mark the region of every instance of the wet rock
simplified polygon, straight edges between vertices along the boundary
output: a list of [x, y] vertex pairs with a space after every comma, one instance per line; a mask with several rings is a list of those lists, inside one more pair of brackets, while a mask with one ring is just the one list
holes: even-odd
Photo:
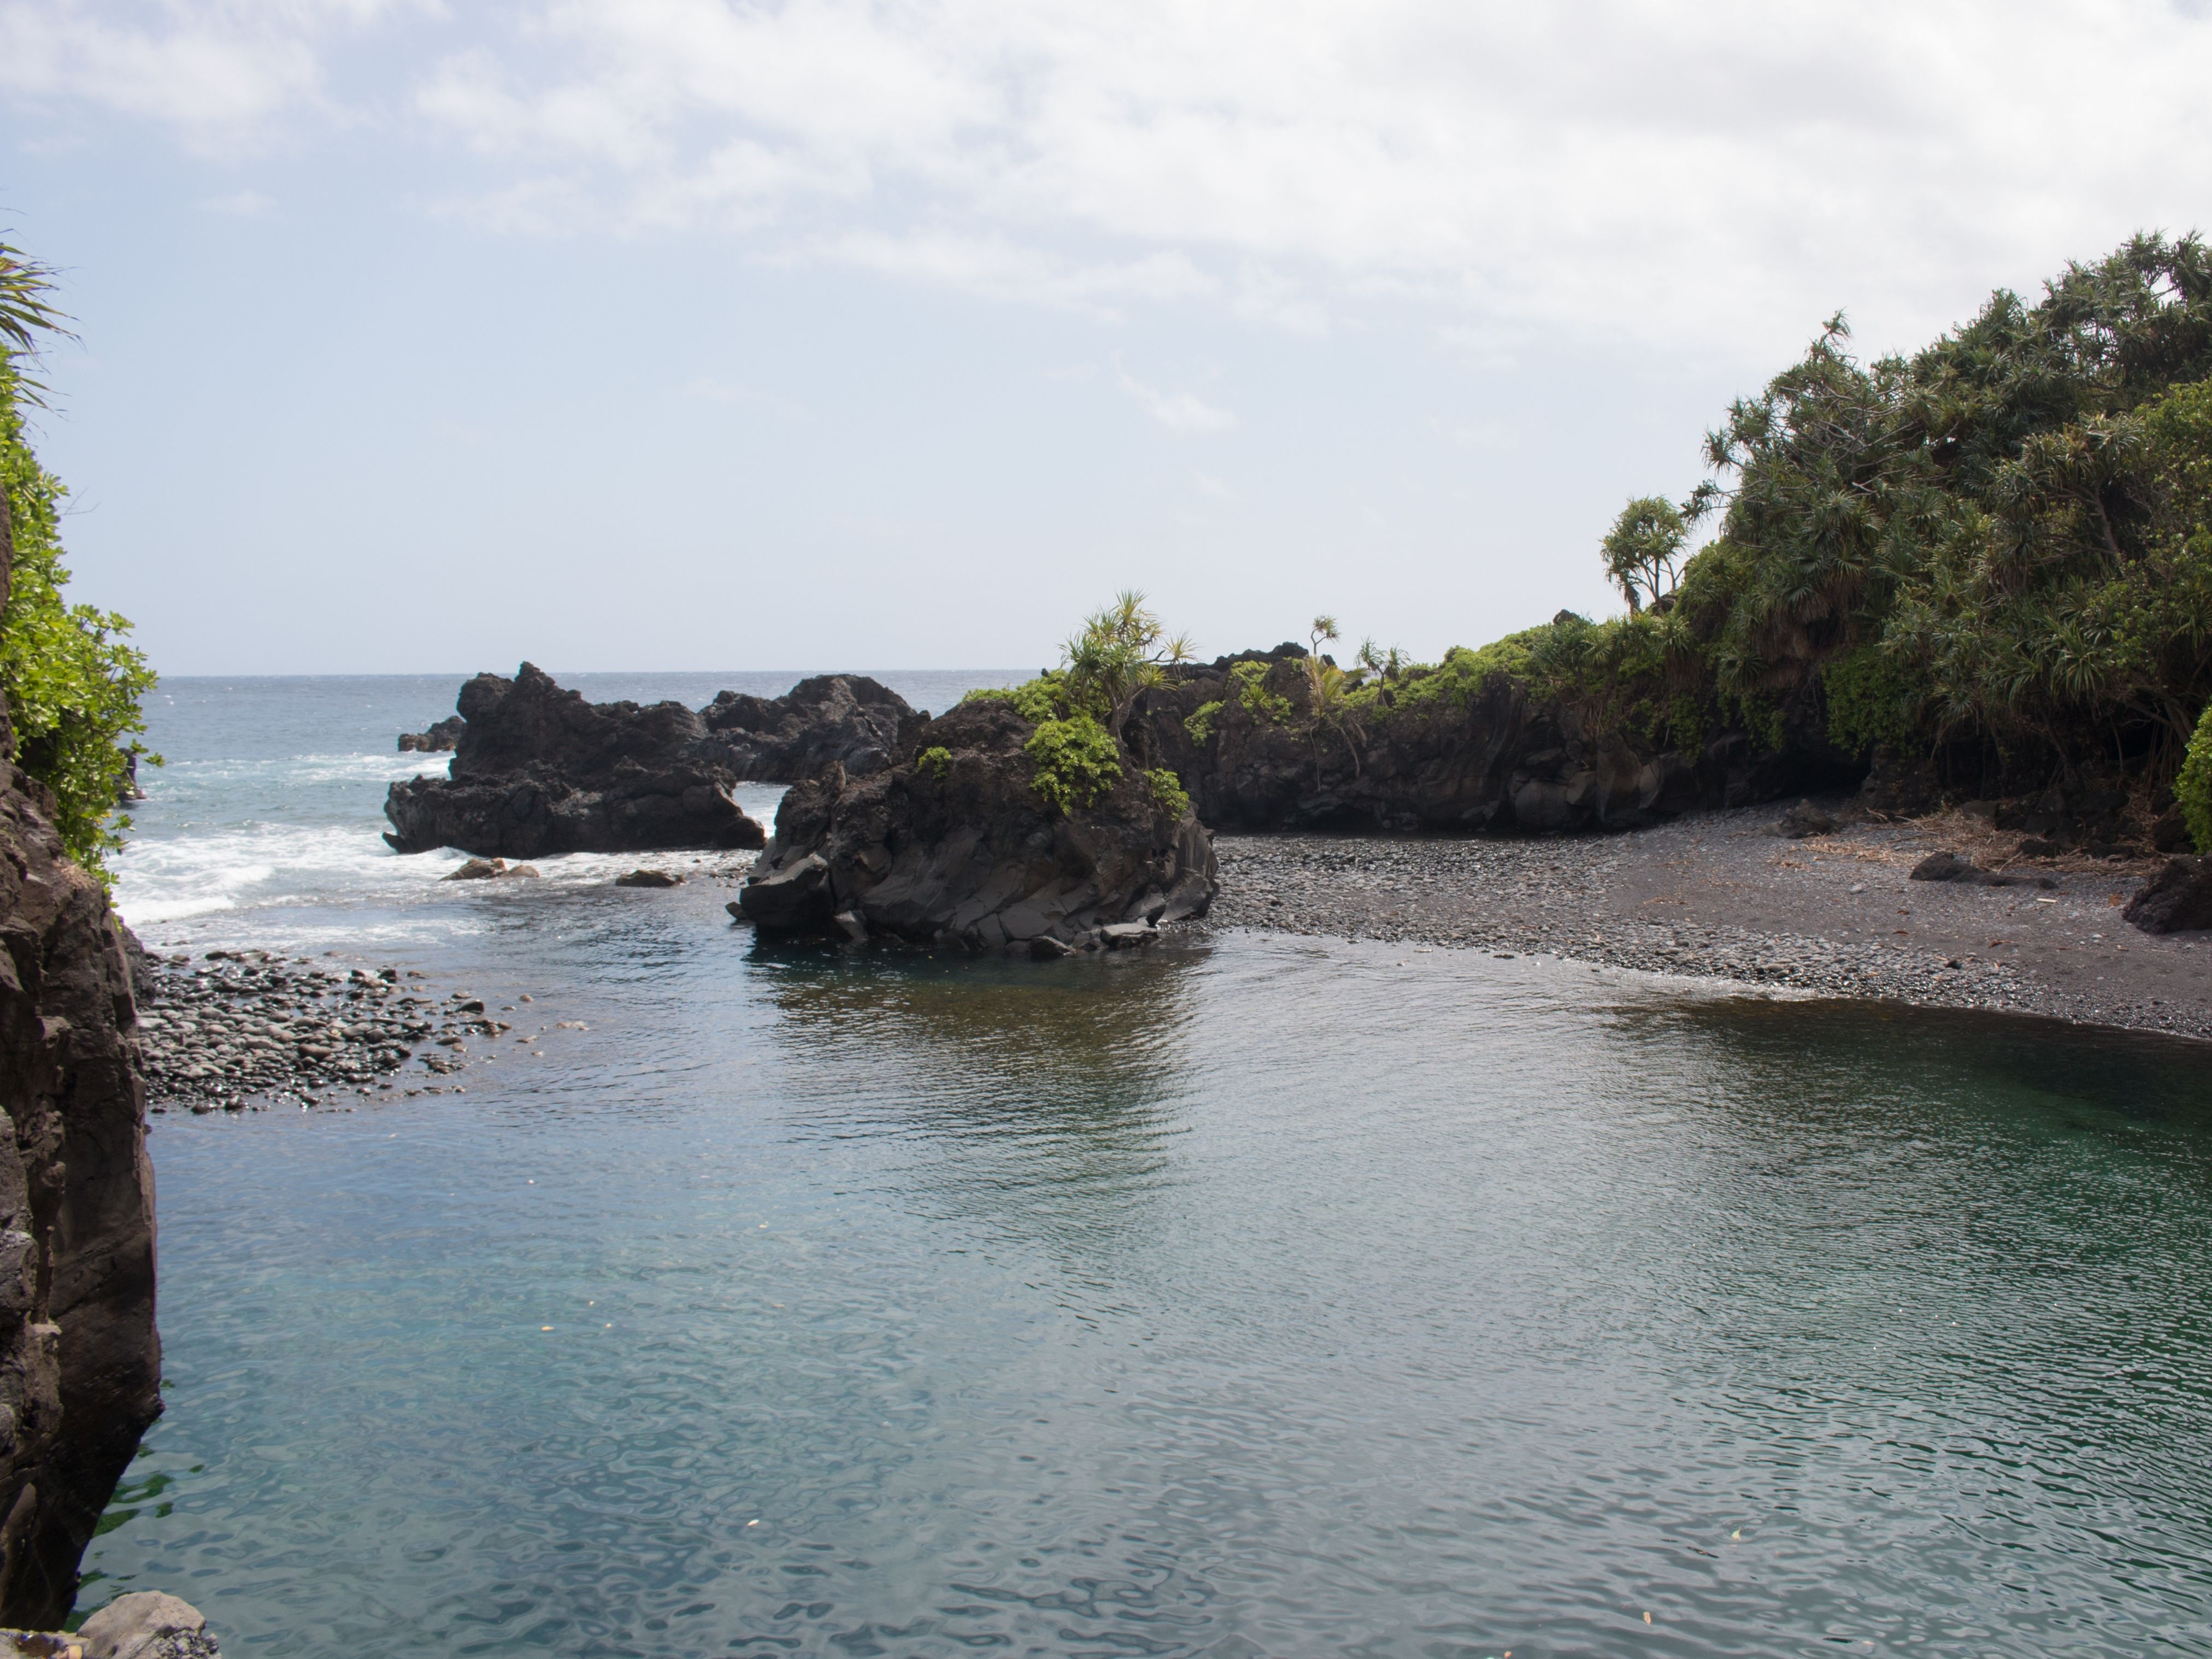
[[87, 1618], [77, 1633], [86, 1659], [220, 1659], [220, 1647], [200, 1612], [179, 1598], [157, 1592], [138, 1592], [123, 1595]]
[[459, 881], [494, 878], [505, 873], [507, 867], [504, 859], [489, 859], [471, 858], [441, 879], [450, 881]]
[[734, 775], [721, 759], [700, 749], [707, 730], [700, 716], [677, 702], [592, 704], [526, 662], [513, 679], [482, 673], [463, 686], [458, 702], [465, 721], [447, 777], [421, 776], [390, 786], [385, 811], [393, 827], [385, 839], [399, 852], [417, 853], [449, 846], [481, 856], [532, 857], [567, 852], [753, 848], [763, 844], [765, 833], [729, 796]]
[[619, 887], [659, 889], [672, 888], [683, 884], [685, 878], [681, 875], [652, 868], [638, 868], [614, 878], [614, 884]]
[[708, 736], [700, 751], [720, 759], [738, 779], [789, 782], [813, 777], [832, 764], [842, 766], [848, 777], [866, 776], [886, 769], [902, 750], [902, 734], [919, 717], [903, 698], [874, 679], [863, 676], [830, 675], [804, 679], [781, 697], [768, 699], [724, 690], [701, 712]]
[[927, 727], [928, 745], [948, 751], [949, 763], [925, 769], [911, 760], [859, 780], [836, 766], [786, 793], [772, 841], [738, 896], [742, 913], [763, 930], [830, 932], [847, 913], [872, 933], [976, 950], [1026, 950], [1041, 936], [1072, 945], [1122, 919], [1147, 892], [1157, 891], [1189, 915], [1201, 913], [1215, 890], [1212, 839], [1192, 812], [1168, 811], [1142, 771], [1127, 763], [1098, 801], [1064, 815], [1047, 806], [1032, 787], [1034, 766], [1024, 746], [1035, 728], [1004, 701], [963, 703]]
[[2172, 858], [2135, 894], [2123, 910], [2123, 919], [2145, 932], [2156, 934], [2212, 928], [2212, 858], [2190, 855]]
[[438, 752], [453, 750], [465, 728], [465, 722], [459, 714], [437, 721], [422, 733], [401, 733], [397, 739], [397, 752]]

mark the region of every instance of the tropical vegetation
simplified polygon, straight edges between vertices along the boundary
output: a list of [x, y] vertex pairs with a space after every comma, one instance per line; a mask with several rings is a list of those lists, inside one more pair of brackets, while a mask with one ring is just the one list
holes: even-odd
[[119, 799], [140, 758], [159, 764], [137, 739], [145, 730], [141, 705], [155, 678], [143, 654], [130, 643], [131, 623], [121, 615], [69, 599], [59, 526], [65, 487], [40, 465], [30, 444], [26, 415], [45, 406], [45, 388], [30, 373], [44, 339], [64, 333], [64, 319], [52, 303], [52, 271], [0, 240], [0, 490], [4, 492], [13, 543], [12, 572], [4, 611], [0, 611], [0, 680], [21, 768], [52, 790], [56, 804], [55, 825], [73, 857], [106, 879], [107, 855], [119, 848], [131, 821], [118, 811]]

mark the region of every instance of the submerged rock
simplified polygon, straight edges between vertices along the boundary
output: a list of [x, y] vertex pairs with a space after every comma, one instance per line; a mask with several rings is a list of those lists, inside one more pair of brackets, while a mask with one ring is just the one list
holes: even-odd
[[1024, 746], [1036, 728], [1003, 701], [963, 703], [927, 728], [933, 763], [919, 766], [913, 758], [858, 780], [836, 766], [786, 793], [772, 841], [740, 893], [736, 909], [763, 930], [888, 934], [914, 942], [1030, 952], [1101, 945], [1108, 927], [1170, 921], [1203, 914], [1216, 890], [1212, 836], [1188, 808], [1164, 806], [1146, 775], [1127, 764], [1099, 799], [1065, 815], [1047, 806], [1032, 787], [1033, 764]]
[[842, 765], [848, 777], [866, 776], [887, 769], [899, 752], [903, 732], [918, 716], [900, 695], [866, 676], [830, 675], [803, 679], [783, 696], [769, 700], [724, 690], [701, 713], [708, 735], [701, 752], [719, 758], [738, 779], [787, 782], [813, 777], [831, 764]]
[[447, 846], [482, 856], [534, 857], [568, 852], [757, 848], [766, 841], [762, 827], [744, 813], [728, 793], [735, 775], [698, 747], [706, 728], [699, 715], [677, 702], [592, 704], [526, 662], [514, 679], [483, 673], [464, 685], [458, 703], [465, 722], [447, 778], [421, 776], [390, 786], [385, 811], [393, 827], [385, 838], [398, 851], [414, 854]]
[[681, 875], [655, 869], [640, 868], [616, 877], [613, 884], [618, 887], [635, 888], [665, 889], [682, 884], [685, 878]]

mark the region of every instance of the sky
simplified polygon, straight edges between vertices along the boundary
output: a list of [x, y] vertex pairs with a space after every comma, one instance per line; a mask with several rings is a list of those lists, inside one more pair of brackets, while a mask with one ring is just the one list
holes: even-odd
[[1626, 499], [1693, 487], [1704, 433], [1844, 309], [1864, 352], [1905, 349], [2140, 230], [2212, 229], [2212, 5], [2166, 0], [1492, 4], [1475, 0], [0, 0], [0, 235], [57, 268], [79, 341], [48, 351], [39, 451], [70, 487], [73, 593], [128, 616], [167, 674], [507, 671], [1044, 665], [1084, 612], [1133, 586], [1206, 656], [1302, 635], [1315, 613], [1424, 659], [1574, 610], [1613, 611], [1595, 549]]

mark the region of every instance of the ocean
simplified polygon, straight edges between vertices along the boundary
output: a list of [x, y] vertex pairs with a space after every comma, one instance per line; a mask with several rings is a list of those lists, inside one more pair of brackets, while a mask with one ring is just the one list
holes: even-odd
[[[392, 745], [449, 710], [458, 678], [169, 681], [151, 711], [160, 750], [115, 890], [125, 918], [164, 952], [251, 946], [404, 969], [531, 1012], [544, 1035], [467, 1073], [465, 1094], [345, 1096], [345, 1108], [153, 1118], [167, 1405], [88, 1555], [80, 1613], [140, 1587], [193, 1601], [235, 1656], [1263, 1656], [2212, 1655], [2212, 1080], [2200, 1046], [1999, 1018], [1731, 995], [1544, 960], [1245, 933], [1201, 936], [1140, 956], [1038, 964], [761, 942], [723, 913], [725, 856], [672, 860], [702, 878], [666, 891], [614, 889], [635, 857], [540, 860], [541, 883], [441, 884], [458, 855], [393, 856], [379, 839], [384, 784], [443, 763]], [[781, 691], [795, 674], [562, 676], [597, 699]], [[1017, 672], [879, 676], [927, 708]]]

